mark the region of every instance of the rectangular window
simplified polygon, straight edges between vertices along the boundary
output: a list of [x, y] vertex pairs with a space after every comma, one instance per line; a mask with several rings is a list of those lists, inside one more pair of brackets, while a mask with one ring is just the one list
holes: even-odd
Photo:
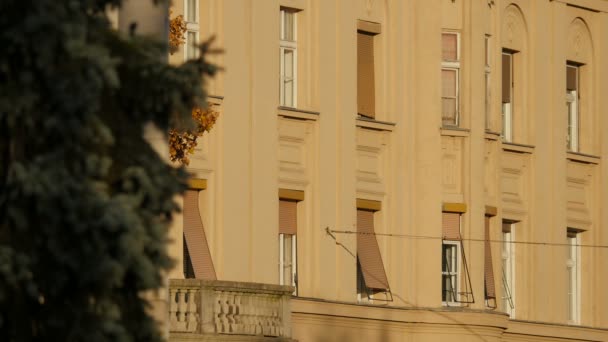
[[185, 192], [183, 202], [183, 239], [184, 243], [183, 248], [183, 260], [184, 276], [187, 278], [192, 278], [212, 280], [216, 280], [216, 274], [199, 208], [199, 190], [190, 189]]
[[486, 34], [485, 39], [485, 72], [484, 76], [485, 100], [485, 129], [490, 132], [492, 127], [491, 106], [491, 43], [490, 36]]
[[281, 9], [280, 14], [280, 91], [280, 105], [287, 107], [297, 107], [297, 12], [290, 9]]
[[279, 285], [289, 285], [295, 287], [294, 295], [297, 295], [297, 202], [290, 200], [280, 200], [279, 203]]
[[388, 293], [390, 290], [378, 243], [375, 235], [374, 222], [374, 211], [366, 209], [357, 209], [357, 282], [358, 300], [377, 299], [372, 295], [382, 292]]
[[513, 142], [513, 90], [514, 85], [513, 78], [513, 69], [514, 53], [509, 51], [503, 50], [502, 57], [502, 120], [502, 133], [503, 141], [508, 142]]
[[444, 240], [442, 247], [442, 301], [444, 305], [455, 304], [459, 301], [459, 295], [460, 273], [459, 266], [460, 262], [459, 249], [459, 243], [456, 241], [448, 241]]
[[485, 217], [485, 231], [484, 252], [485, 256], [484, 261], [484, 279], [485, 295], [486, 305], [495, 308], [496, 304], [495, 284], [492, 258], [491, 245], [490, 224], [491, 216], [487, 215]]
[[184, 45], [184, 52], [185, 60], [193, 59], [198, 58], [199, 54], [198, 46], [199, 38], [199, 14], [198, 12], [199, 8], [198, 4], [199, 4], [198, 0], [184, 0], [184, 10], [187, 30], [185, 35], [186, 41]]
[[580, 99], [579, 86], [579, 67], [580, 66], [568, 63], [566, 70], [566, 92], [567, 114], [567, 150], [574, 152], [579, 152], [579, 112], [580, 104], [579, 97]]
[[515, 314], [514, 297], [514, 289], [515, 291], [514, 282], [515, 271], [514, 252], [514, 222], [503, 220], [502, 227], [502, 279], [503, 287], [502, 302], [504, 310], [513, 319]]
[[568, 322], [572, 324], [576, 324], [580, 323], [580, 264], [580, 235], [577, 230], [569, 228], [567, 232], [568, 247], [567, 260], [566, 264], [568, 275], [568, 291], [567, 295], [568, 307]]
[[358, 30], [357, 35], [357, 98], [358, 114], [365, 117], [371, 118], [375, 118], [375, 79], [374, 44], [374, 34], [369, 32]]
[[459, 116], [459, 79], [460, 65], [459, 42], [459, 34], [452, 32], [444, 32], [442, 35], [442, 126], [459, 126]]
[[464, 251], [460, 229], [461, 229], [461, 213], [449, 212], [443, 212], [442, 216], [442, 299], [443, 305], [450, 306], [459, 305], [459, 303], [474, 303], [474, 297], [472, 291], [471, 281]]

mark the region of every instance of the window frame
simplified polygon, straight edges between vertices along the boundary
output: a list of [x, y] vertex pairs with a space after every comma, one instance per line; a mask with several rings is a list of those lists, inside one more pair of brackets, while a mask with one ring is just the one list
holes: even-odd
[[[297, 271], [298, 267], [297, 258], [297, 234], [286, 234], [280, 233], [279, 236], [279, 285], [285, 285], [294, 286], [294, 290], [293, 295], [297, 295]], [[291, 249], [292, 253], [291, 268], [292, 272], [291, 277], [291, 284], [285, 284], [285, 269], [286, 265], [285, 254], [285, 241], [287, 236], [291, 236]]]
[[[503, 220], [502, 227], [502, 248], [501, 252], [502, 268], [502, 279], [503, 287], [502, 302], [505, 313], [509, 314], [510, 318], [515, 318], [515, 275], [516, 277], [515, 268], [515, 256], [514, 241], [515, 231], [514, 233], [515, 222]], [[504, 228], [508, 225], [508, 229]]]
[[580, 70], [580, 64], [568, 61], [566, 65], [566, 75], [568, 74], [567, 69], [571, 68], [575, 69], [576, 81], [576, 90], [570, 90], [566, 89], [567, 121], [566, 147], [569, 152], [579, 152], [580, 148]]
[[485, 131], [492, 131], [492, 98], [491, 85], [492, 87], [491, 78], [491, 68], [492, 62], [491, 45], [492, 41], [491, 39], [491, 35], [485, 33], [484, 37], [485, 51], [485, 67], [484, 71], [485, 93]]
[[[510, 102], [504, 103], [501, 99], [502, 117], [502, 124], [501, 135], [503, 142], [512, 143], [513, 141], [513, 126], [514, 128], [513, 119], [514, 96], [515, 94], [515, 79], [514, 67], [515, 57], [516, 51], [506, 49], [502, 49], [501, 56], [509, 55], [510, 61], [510, 66], [509, 70], [510, 76], [509, 90], [510, 94]], [[503, 72], [502, 78], [504, 78], [504, 74]]]
[[[442, 245], [442, 293], [442, 305], [447, 306], [461, 306], [460, 297], [461, 274], [462, 262], [462, 257], [460, 251], [461, 246], [461, 242], [456, 240], [443, 240]], [[450, 271], [448, 266], [448, 271], [444, 270], [444, 260], [445, 251], [446, 245], [455, 252], [456, 256], [452, 256], [452, 261], [456, 263], [456, 271]], [[447, 298], [447, 293], [443, 288], [445, 281], [445, 277], [450, 277], [450, 281], [452, 284], [453, 293], [452, 294], [453, 297], [451, 301], [446, 300]], [[456, 284], [452, 283], [453, 278]], [[448, 265], [447, 261], [445, 265]]]
[[[194, 46], [199, 43], [200, 37], [200, 24], [199, 26], [200, 20], [199, 16], [200, 14], [200, 0], [192, 0], [196, 3], [196, 8], [194, 12], [194, 21], [189, 21], [189, 14], [190, 9], [188, 4], [189, 0], [184, 0], [184, 17], [186, 24], [186, 28], [184, 50], [184, 61], [187, 61], [191, 59], [198, 58], [200, 55], [200, 51]], [[194, 33], [195, 41], [191, 42], [189, 38], [189, 33]], [[190, 49], [193, 49], [194, 51], [190, 57], [191, 52]]]
[[581, 259], [580, 236], [580, 232], [576, 230], [569, 228], [567, 232], [567, 249], [568, 247], [566, 263], [568, 285], [567, 286], [567, 314], [568, 324], [580, 324], [580, 311], [581, 295], [580, 291], [581, 287]]
[[[456, 128], [460, 127], [461, 121], [461, 115], [460, 107], [461, 103], [460, 98], [460, 87], [461, 51], [461, 41], [460, 32], [453, 31], [443, 30], [441, 34], [442, 39], [441, 41], [443, 47], [443, 35], [456, 35], [456, 60], [443, 60], [443, 49], [442, 51], [441, 66], [441, 70], [451, 70], [456, 71], [455, 98], [455, 121], [454, 125], [444, 124], [443, 119], [443, 98], [452, 98], [450, 97], [445, 97], [442, 91], [441, 95], [442, 101], [442, 116], [441, 123], [442, 127], [456, 127]], [[442, 78], [442, 84], [443, 82], [443, 76]]]
[[[298, 12], [300, 11], [294, 9], [281, 7], [280, 12], [280, 29], [279, 36], [280, 54], [279, 58], [280, 62], [280, 70], [279, 75], [280, 79], [279, 94], [279, 104], [284, 107], [297, 108], [298, 89], [297, 85], [298, 75], [297, 71], [298, 67], [298, 53], [297, 49], [298, 27]], [[292, 82], [292, 103], [290, 104], [286, 103], [285, 98], [286, 89], [285, 88], [286, 81], [285, 64], [285, 57], [286, 51], [291, 51], [293, 54], [293, 60], [292, 64], [293, 68], [292, 72], [293, 74], [291, 82]], [[293, 40], [284, 39], [286, 27], [285, 17], [288, 12], [293, 14]]]

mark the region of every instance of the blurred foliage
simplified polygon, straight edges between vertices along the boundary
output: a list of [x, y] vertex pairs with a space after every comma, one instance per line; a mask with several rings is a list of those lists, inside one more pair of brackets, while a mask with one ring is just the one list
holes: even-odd
[[215, 68], [205, 61], [207, 45], [203, 44], [200, 57], [175, 67], [157, 58], [166, 52], [166, 46], [136, 33], [126, 36], [111, 29], [105, 10], [120, 6], [121, 0], [1, 0], [0, 5], [0, 207], [0, 341], [161, 341], [157, 325], [148, 314], [149, 305], [142, 297], [142, 292], [162, 287], [163, 273], [173, 264], [167, 253], [168, 225], [177, 206], [172, 199], [186, 188], [187, 173], [164, 162], [143, 137], [144, 126], [152, 123], [166, 133], [170, 127], [193, 129], [192, 109], [206, 104], [202, 76], [214, 74]]
[[193, 109], [192, 116], [196, 126], [194, 129], [184, 130], [170, 129], [169, 134], [169, 140], [170, 160], [174, 162], [178, 162], [185, 165], [189, 165], [190, 161], [189, 156], [193, 154], [198, 143], [198, 138], [202, 136], [204, 132], [209, 132], [214, 125], [218, 117], [219, 113], [212, 108], [208, 103], [208, 107], [204, 109], [198, 107]]
[[[185, 33], [187, 30], [187, 26], [185, 21], [183, 15], [179, 15], [169, 19], [169, 50], [171, 54], [175, 53], [179, 47], [185, 43]], [[171, 10], [170, 15], [173, 14]]]

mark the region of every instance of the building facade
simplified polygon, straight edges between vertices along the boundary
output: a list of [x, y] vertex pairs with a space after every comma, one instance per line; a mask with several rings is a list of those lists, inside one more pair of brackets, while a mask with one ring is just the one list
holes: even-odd
[[608, 341], [608, 166], [608, 22], [608, 0], [176, 0], [172, 13], [184, 14], [188, 26], [186, 46], [169, 58], [175, 64], [197, 55], [193, 45], [213, 35], [224, 53], [211, 58], [225, 70], [208, 83], [210, 105], [221, 114], [217, 124], [204, 138], [188, 166], [195, 179], [184, 199], [184, 217], [174, 223], [172, 252], [180, 262], [169, 278], [198, 278], [295, 286], [290, 302], [292, 338], [303, 341]]

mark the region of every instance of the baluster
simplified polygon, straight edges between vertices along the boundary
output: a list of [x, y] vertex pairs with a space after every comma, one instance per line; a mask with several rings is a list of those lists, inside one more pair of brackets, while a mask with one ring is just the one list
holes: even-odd
[[178, 308], [177, 307], [176, 296], [177, 290], [173, 288], [170, 288], [169, 302], [170, 306], [170, 331], [175, 331], [177, 328], [177, 312]]
[[198, 318], [197, 301], [195, 296], [198, 291], [195, 289], [188, 289], [187, 317], [187, 321], [186, 323], [187, 327], [187, 331], [192, 332], [196, 331]]

